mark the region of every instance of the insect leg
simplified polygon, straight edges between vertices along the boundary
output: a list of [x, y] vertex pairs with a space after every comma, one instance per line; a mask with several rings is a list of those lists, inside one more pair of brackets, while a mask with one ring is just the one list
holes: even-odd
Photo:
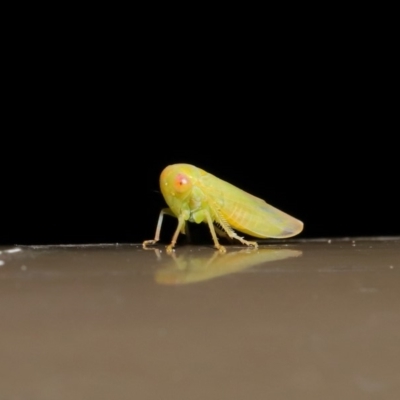
[[258, 243], [255, 241], [248, 241], [238, 235], [232, 229], [231, 232], [227, 231], [227, 233], [230, 237], [238, 240], [243, 244], [248, 246], [252, 246], [255, 248], [259, 247], [258, 246]]
[[166, 250], [168, 254], [171, 254], [175, 245], [179, 234], [182, 230], [183, 226], [184, 228], [185, 220], [183, 214], [180, 214], [178, 218], [178, 225], [171, 241], [170, 245], [167, 246], [167, 250]]
[[224, 230], [220, 228], [216, 225], [214, 223], [214, 228], [216, 233], [219, 238], [223, 238], [229, 240], [227, 241], [233, 242], [233, 239], [230, 237], [228, 235]]
[[215, 247], [219, 250], [220, 253], [225, 253], [226, 251], [225, 247], [219, 244], [219, 243], [214, 227], [212, 219], [208, 211], [209, 210], [204, 210], [212, 237], [214, 242]]
[[160, 237], [160, 233], [164, 214], [174, 216], [175, 218], [175, 216], [169, 208], [165, 208], [161, 210], [158, 221], [156, 230], [155, 237], [153, 240], [147, 240], [142, 243], [144, 249], [147, 249], [147, 245], [152, 245], [159, 241]]
[[258, 247], [258, 243], [254, 241], [248, 241], [238, 235], [220, 215], [217, 215], [217, 222], [223, 229], [229, 237], [230, 238], [239, 240], [242, 244], [256, 248]]

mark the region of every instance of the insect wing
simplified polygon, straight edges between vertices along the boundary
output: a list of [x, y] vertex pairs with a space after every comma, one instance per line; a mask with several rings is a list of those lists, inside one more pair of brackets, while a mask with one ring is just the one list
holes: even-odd
[[211, 174], [202, 176], [200, 184], [208, 199], [209, 204], [214, 214], [216, 222], [218, 222], [218, 214], [234, 229], [252, 236], [262, 238], [285, 238], [294, 236], [301, 232], [303, 228], [303, 223], [289, 215], [270, 205], [263, 200], [252, 195], [240, 189], [229, 183], [218, 178]]

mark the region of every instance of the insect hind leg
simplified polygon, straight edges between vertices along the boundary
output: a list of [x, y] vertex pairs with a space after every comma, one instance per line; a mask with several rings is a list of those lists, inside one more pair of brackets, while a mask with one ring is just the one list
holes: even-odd
[[230, 233], [228, 230], [227, 233], [232, 239], [236, 239], [240, 241], [243, 244], [249, 246], [253, 246], [254, 248], [258, 248], [258, 243], [255, 241], [248, 241], [236, 234], [236, 233], [232, 228], [228, 228], [230, 229]]
[[252, 246], [256, 249], [258, 247], [258, 243], [254, 241], [248, 241], [241, 237], [232, 229], [228, 223], [221, 215], [217, 214], [217, 222], [230, 239], [235, 239], [239, 241], [243, 244], [248, 246]]

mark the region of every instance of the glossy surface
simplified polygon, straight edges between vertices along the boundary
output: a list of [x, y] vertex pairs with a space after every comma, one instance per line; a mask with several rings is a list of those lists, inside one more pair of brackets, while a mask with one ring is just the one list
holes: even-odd
[[145, 251], [138, 245], [121, 245], [66, 247], [26, 247], [0, 248], [0, 353], [1, 399], [81, 400], [94, 399], [278, 399], [332, 400], [343, 399], [400, 399], [400, 239], [343, 241], [291, 241], [262, 245], [258, 250], [244, 251], [241, 246], [227, 247], [227, 254], [221, 254], [208, 247], [181, 246], [169, 257], [161, 244], [153, 251]]

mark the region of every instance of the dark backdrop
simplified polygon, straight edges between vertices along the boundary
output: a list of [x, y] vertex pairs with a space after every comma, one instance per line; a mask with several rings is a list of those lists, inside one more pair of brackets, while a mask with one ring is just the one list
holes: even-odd
[[[367, 49], [349, 47], [325, 51], [323, 47], [304, 47], [292, 42], [291, 48], [269, 47], [269, 58], [254, 49], [241, 48], [240, 57], [232, 48], [228, 53], [208, 52], [204, 59], [188, 49], [169, 52], [166, 47], [127, 53], [124, 48], [93, 49], [84, 47], [57, 52], [53, 47], [51, 57], [37, 49], [31, 55], [29, 64], [14, 64], [9, 83], [2, 132], [2, 169], [1, 194], [2, 214], [0, 236], [0, 244], [90, 243], [139, 242], [153, 237], [159, 210], [165, 205], [158, 187], [159, 174], [166, 165], [179, 162], [191, 163], [261, 198], [305, 222], [302, 238], [399, 235], [399, 182], [398, 107], [392, 96], [391, 63], [385, 57], [369, 62]], [[195, 227], [196, 240], [211, 242], [206, 227]], [[167, 242], [176, 224], [172, 220], [167, 222], [162, 237]]]

